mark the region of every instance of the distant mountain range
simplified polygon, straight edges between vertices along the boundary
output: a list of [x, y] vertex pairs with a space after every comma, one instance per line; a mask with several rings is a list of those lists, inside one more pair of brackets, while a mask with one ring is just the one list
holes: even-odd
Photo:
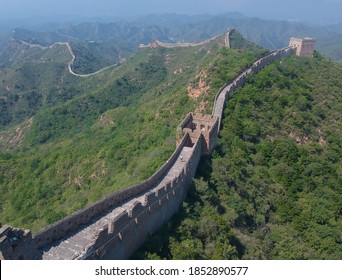
[[181, 42], [186, 41], [193, 42], [200, 41], [225, 32], [229, 28], [235, 28], [248, 39], [267, 49], [274, 49], [286, 46], [292, 36], [302, 37], [307, 36], [317, 38], [316, 49], [325, 55], [337, 61], [342, 62], [342, 23], [329, 26], [315, 26], [297, 22], [273, 21], [247, 17], [238, 13], [230, 13], [217, 16], [204, 15], [192, 16], [176, 15], [172, 14], [156, 15], [132, 19], [126, 21], [115, 19], [112, 23], [109, 18], [102, 22], [89, 22], [74, 24], [51, 23], [38, 25], [28, 30], [24, 28], [17, 28], [3, 36], [0, 42], [0, 67], [5, 65], [6, 57], [5, 53], [11, 40], [20, 40], [30, 43], [45, 46], [51, 45], [57, 42], [70, 42], [76, 55], [74, 66], [75, 71], [82, 73], [87, 73], [98, 70], [103, 67], [120, 62], [122, 58], [127, 58], [135, 52], [139, 44], [145, 44], [157, 39], [166, 42]]

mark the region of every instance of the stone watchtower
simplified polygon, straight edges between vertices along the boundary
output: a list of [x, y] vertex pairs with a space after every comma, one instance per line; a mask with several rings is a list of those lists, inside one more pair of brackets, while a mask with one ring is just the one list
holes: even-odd
[[207, 115], [203, 115], [198, 113], [194, 114], [195, 113], [189, 113], [183, 120], [177, 129], [177, 146], [178, 146], [184, 134], [187, 133], [189, 134], [189, 142], [185, 144], [191, 148], [195, 143], [198, 137], [202, 134], [204, 140], [202, 144], [202, 154], [206, 155], [210, 154], [215, 145], [217, 140], [219, 120], [218, 116]]
[[294, 38], [293, 36], [290, 40], [289, 47], [296, 49], [296, 54], [297, 56], [306, 57], [311, 57], [313, 56], [315, 44], [316, 40], [313, 38], [305, 37], [301, 39], [302, 38]]
[[25, 230], [13, 228], [6, 225], [0, 228], [0, 260], [4, 260], [9, 259], [13, 260], [28, 259], [35, 259], [35, 254], [37, 250], [36, 246], [33, 240], [31, 232], [29, 230]]

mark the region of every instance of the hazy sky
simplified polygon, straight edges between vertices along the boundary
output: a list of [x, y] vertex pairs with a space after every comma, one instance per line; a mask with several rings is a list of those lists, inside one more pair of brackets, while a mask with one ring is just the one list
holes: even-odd
[[35, 15], [45, 16], [68, 15], [76, 15], [90, 17], [96, 16], [141, 15], [157, 13], [200, 14], [204, 13], [217, 14], [237, 11], [247, 15], [273, 19], [294, 19], [315, 21], [315, 19], [322, 20], [342, 20], [342, 0], [269, 0], [166, 0], [168, 1], [160, 0], [0, 0], [0, 19], [17, 18], [29, 17]]

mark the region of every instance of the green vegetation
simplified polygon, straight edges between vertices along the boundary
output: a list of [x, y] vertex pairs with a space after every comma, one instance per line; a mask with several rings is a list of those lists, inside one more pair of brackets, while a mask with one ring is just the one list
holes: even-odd
[[27, 46], [17, 45], [12, 48], [11, 63], [0, 69], [0, 131], [12, 125], [18, 124], [35, 114], [40, 108], [48, 108], [71, 99], [79, 95], [84, 91], [98, 86], [99, 81], [92, 80], [92, 83], [80, 83], [82, 80], [69, 74], [66, 66], [71, 56], [65, 45], [56, 45], [55, 47], [47, 49], [31, 48]]
[[[0, 222], [35, 231], [115, 191], [128, 187], [152, 175], [172, 153], [175, 147], [176, 128], [185, 114], [198, 108], [202, 101], [211, 100], [204, 106], [203, 111], [211, 111], [211, 105], [218, 89], [228, 77], [232, 77], [247, 64], [251, 63], [263, 50], [244, 51], [219, 49], [223, 42], [223, 37], [216, 41], [196, 48], [154, 49], [143, 49], [126, 62], [116, 69], [110, 69], [95, 76], [84, 78], [71, 77], [76, 83], [70, 83], [79, 93], [64, 100], [58, 99], [48, 107], [36, 108], [31, 127], [23, 129], [24, 135], [17, 148], [8, 150], [11, 139], [10, 134], [17, 135], [17, 127], [7, 126], [0, 134]], [[198, 74], [203, 71], [207, 73], [206, 83], [211, 89], [196, 98], [190, 98], [187, 89], [189, 84], [198, 85]], [[53, 87], [60, 87], [60, 82], [56, 82]], [[55, 75], [55, 81], [62, 78]], [[65, 80], [70, 77], [65, 72]], [[50, 95], [52, 99], [58, 96]]]
[[230, 42], [231, 40], [230, 47], [233, 49], [238, 49], [242, 50], [247, 49], [251, 50], [252, 49], [258, 49], [259, 47], [254, 43], [247, 41], [246, 40], [240, 33], [235, 30], [233, 30], [230, 35]]
[[97, 42], [91, 41], [89, 42], [77, 42], [71, 43], [72, 49], [76, 56], [76, 60], [74, 61], [73, 68], [74, 72], [79, 74], [83, 74], [92, 73], [110, 65], [119, 64], [122, 58], [126, 58], [133, 54], [136, 50], [136, 46], [128, 43], [125, 41], [121, 41], [119, 42], [115, 41]]
[[313, 59], [293, 57], [272, 64], [250, 79], [248, 84], [237, 92], [227, 104], [218, 146], [210, 158], [202, 159], [191, 190], [178, 215], [147, 241], [143, 248], [132, 258], [165, 259], [342, 259], [342, 221], [341, 217], [342, 201], [342, 164], [341, 159], [342, 152], [341, 109], [342, 67], [316, 53]]

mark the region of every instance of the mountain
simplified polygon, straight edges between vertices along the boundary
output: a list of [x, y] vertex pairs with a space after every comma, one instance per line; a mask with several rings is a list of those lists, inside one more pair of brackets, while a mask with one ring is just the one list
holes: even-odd
[[218, 146], [211, 156], [201, 161], [191, 190], [179, 214], [175, 217], [157, 233], [153, 235], [133, 258], [152, 259], [337, 259], [342, 259], [341, 233], [342, 229], [341, 209], [342, 205], [341, 187], [342, 183], [341, 155], [342, 151], [341, 110], [342, 66], [317, 53], [311, 58], [299, 58], [295, 56], [273, 63], [249, 79], [248, 83], [229, 100], [226, 107]]
[[341, 34], [342, 32], [342, 22], [332, 25], [328, 26], [328, 29], [333, 32], [335, 32]]
[[[18, 75], [15, 79], [27, 79], [27, 84], [31, 81], [33, 90], [44, 82], [47, 89], [45, 94], [37, 90], [35, 94], [18, 93], [15, 99], [9, 91], [8, 96], [1, 96], [2, 116], [15, 115], [17, 111], [26, 108], [25, 117], [19, 125], [5, 125], [0, 133], [0, 218], [1, 222], [35, 231], [99, 199], [105, 195], [128, 187], [149, 177], [171, 154], [175, 148], [176, 128], [181, 120], [189, 111], [210, 112], [217, 91], [227, 79], [231, 78], [245, 66], [266, 51], [244, 41], [239, 35], [235, 34], [234, 40], [245, 50], [224, 48], [224, 35], [202, 46], [187, 48], [147, 48], [139, 49], [136, 54], [118, 67], [108, 69], [92, 76], [80, 77], [70, 75], [65, 65], [60, 67], [56, 60], [55, 65], [61, 68], [60, 73], [51, 74], [45, 70], [53, 64], [50, 60], [39, 61], [55, 51], [68, 53], [64, 45], [58, 45], [56, 50], [52, 49], [37, 50], [39, 54], [31, 64], [43, 67], [39, 74], [46, 79], [39, 80], [26, 75], [23, 66], [12, 73]], [[63, 58], [58, 54], [54, 59]], [[74, 88], [74, 92], [69, 93], [70, 88]], [[32, 68], [35, 75], [38, 69]]]
[[313, 37], [317, 39], [316, 47], [318, 51], [337, 61], [342, 62], [342, 50], [341, 46], [342, 38], [340, 25], [328, 26], [315, 26], [302, 23], [281, 21], [273, 21], [247, 17], [237, 13], [230, 13], [217, 16], [204, 15], [192, 16], [186, 16], [170, 14], [160, 15], [155, 15], [127, 20], [117, 20], [113, 22], [93, 22], [62, 24], [50, 24], [45, 27], [35, 28], [33, 32], [22, 28], [16, 29], [1, 40], [0, 51], [6, 51], [11, 40], [24, 41], [28, 43], [41, 45], [46, 47], [57, 42], [68, 42], [72, 45], [76, 58], [72, 68], [78, 73], [83, 74], [92, 73], [104, 67], [118, 63], [134, 54], [140, 44], [146, 44], [152, 41], [157, 40], [168, 42], [182, 42], [186, 41], [197, 42], [223, 33], [229, 28], [235, 28], [246, 38], [267, 49], [275, 49], [287, 46], [290, 37]]

